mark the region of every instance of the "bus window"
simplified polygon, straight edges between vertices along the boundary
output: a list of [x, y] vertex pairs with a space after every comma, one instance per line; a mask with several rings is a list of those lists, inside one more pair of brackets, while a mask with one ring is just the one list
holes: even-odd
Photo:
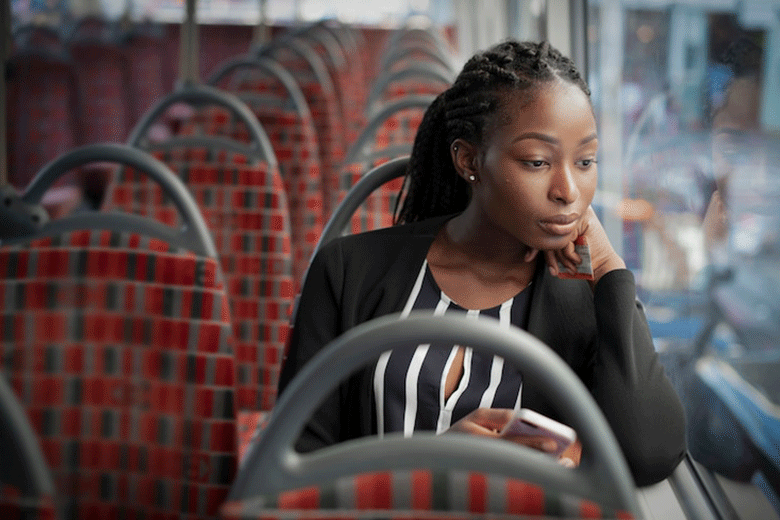
[[689, 451], [705, 472], [711, 472], [740, 518], [777, 518], [780, 513], [780, 337], [780, 305], [776, 296], [780, 288], [780, 182], [777, 61], [780, 31], [773, 2], [766, 2], [766, 12], [756, 4], [721, 4], [724, 8], [677, 0], [657, 6], [627, 2], [588, 2], [587, 48], [589, 76], [603, 143], [601, 210], [610, 224], [610, 233], [636, 277], [659, 354], [687, 409]]

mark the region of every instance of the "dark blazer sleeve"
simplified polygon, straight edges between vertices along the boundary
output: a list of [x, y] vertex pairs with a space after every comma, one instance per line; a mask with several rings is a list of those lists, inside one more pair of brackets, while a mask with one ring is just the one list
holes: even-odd
[[[649, 328], [641, 306], [636, 302], [636, 291], [633, 273], [625, 269], [609, 272], [600, 279], [593, 292], [585, 281], [557, 279], [541, 268], [535, 281], [536, 289], [532, 297], [528, 330], [558, 354], [577, 374], [592, 394], [612, 429], [638, 485], [648, 485], [668, 477], [682, 458], [686, 450], [684, 413], [681, 403], [658, 360]], [[565, 422], [553, 402], [531, 384], [523, 389], [523, 405]]]
[[653, 346], [652, 336], [641, 306], [636, 300], [633, 274], [627, 270], [616, 270], [604, 275], [596, 285], [593, 297], [597, 332], [594, 351], [586, 383], [610, 424], [621, 447], [638, 486], [649, 485], [668, 477], [683, 457], [686, 449], [684, 412], [680, 401], [665, 373]]
[[[310, 265], [302, 290], [287, 350], [287, 355], [282, 365], [279, 387], [280, 396], [300, 369], [326, 345], [341, 334], [340, 302], [343, 285], [343, 269], [339, 243], [335, 242], [324, 248], [315, 256]], [[340, 429], [339, 413], [332, 413], [340, 408], [340, 390], [326, 397], [322, 404], [307, 425], [296, 445], [296, 449], [301, 452], [311, 451], [336, 443], [341, 436]]]

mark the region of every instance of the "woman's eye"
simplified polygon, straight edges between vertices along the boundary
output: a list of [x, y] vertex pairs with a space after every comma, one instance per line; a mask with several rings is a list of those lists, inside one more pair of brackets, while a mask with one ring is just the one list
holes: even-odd
[[587, 168], [593, 165], [597, 162], [595, 159], [583, 159], [579, 161], [580, 166], [586, 168]]
[[545, 165], [545, 161], [541, 160], [531, 160], [529, 161], [523, 161], [525, 165], [529, 166], [533, 168], [540, 168]]

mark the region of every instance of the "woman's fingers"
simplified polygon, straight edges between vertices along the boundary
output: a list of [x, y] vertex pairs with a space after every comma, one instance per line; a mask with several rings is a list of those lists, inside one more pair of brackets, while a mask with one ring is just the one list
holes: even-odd
[[514, 412], [510, 409], [502, 409], [480, 408], [473, 411], [452, 425], [447, 431], [450, 432], [458, 432], [493, 437], [498, 437], [500, 431], [513, 417]]
[[582, 260], [578, 254], [574, 251], [574, 244], [569, 244], [564, 249], [558, 250], [549, 250], [544, 252], [546, 261], [551, 274], [557, 277], [561, 271], [566, 271], [573, 273], [577, 273], [577, 267]]

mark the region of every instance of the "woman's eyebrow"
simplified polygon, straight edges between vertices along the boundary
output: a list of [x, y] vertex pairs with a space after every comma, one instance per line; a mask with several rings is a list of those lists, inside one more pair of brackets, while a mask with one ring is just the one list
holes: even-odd
[[[518, 142], [527, 139], [536, 139], [556, 145], [560, 144], [560, 140], [549, 135], [537, 132], [526, 132], [517, 136], [512, 142]], [[577, 145], [581, 146], [590, 142], [598, 138], [597, 133], [592, 133], [581, 140]]]
[[522, 140], [529, 139], [534, 139], [539, 140], [553, 144], [559, 144], [560, 142], [558, 139], [543, 133], [535, 132], [526, 132], [517, 136], [512, 142], [518, 142]]

